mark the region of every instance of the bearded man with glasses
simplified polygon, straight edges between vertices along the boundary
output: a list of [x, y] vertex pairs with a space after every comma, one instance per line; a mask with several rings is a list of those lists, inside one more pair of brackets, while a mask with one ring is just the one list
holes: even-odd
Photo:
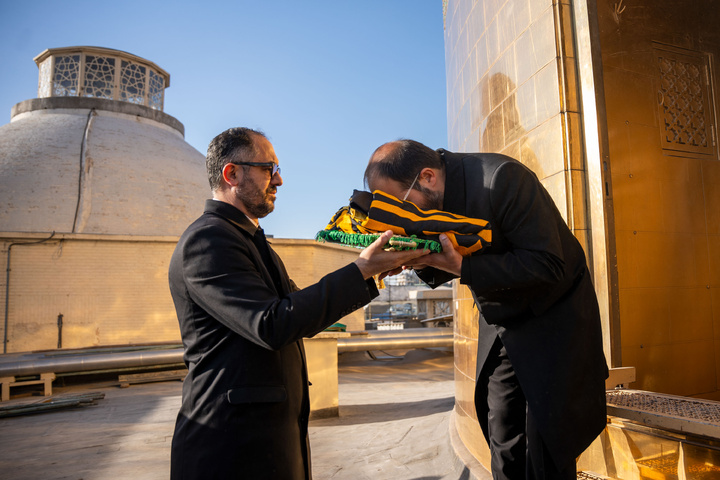
[[373, 276], [388, 273], [424, 254], [420, 251], [392, 252], [383, 249], [393, 232], [385, 232], [377, 241], [360, 253], [357, 260], [301, 290], [292, 282], [282, 262], [267, 241], [258, 221], [273, 211], [278, 188], [283, 182], [273, 146], [263, 133], [245, 128], [232, 128], [215, 137], [208, 148], [206, 165], [213, 198], [206, 202], [204, 214], [184, 231], [172, 256], [169, 269], [169, 283], [180, 326], [188, 372], [183, 387], [182, 403], [176, 423], [171, 452], [171, 479], [309, 479], [311, 475], [308, 435], [309, 397], [303, 337], [312, 337], [378, 295]]

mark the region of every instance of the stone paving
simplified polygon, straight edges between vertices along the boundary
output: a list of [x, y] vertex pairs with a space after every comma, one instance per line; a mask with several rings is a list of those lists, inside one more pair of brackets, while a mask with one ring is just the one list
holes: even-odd
[[454, 475], [454, 456], [450, 448], [448, 433], [448, 422], [454, 403], [452, 355], [422, 351], [410, 351], [401, 361], [386, 360], [370, 362], [360, 359], [355, 362], [343, 361], [340, 366], [340, 417], [311, 422], [311, 442], [314, 477], [322, 479], [438, 479]]

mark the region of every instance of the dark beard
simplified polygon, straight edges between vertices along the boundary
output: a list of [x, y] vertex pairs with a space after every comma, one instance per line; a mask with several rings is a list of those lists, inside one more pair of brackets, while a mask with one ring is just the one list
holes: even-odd
[[248, 212], [254, 216], [258, 218], [263, 218], [274, 210], [274, 204], [269, 200], [262, 203], [246, 206], [248, 208]]
[[263, 218], [274, 210], [274, 202], [270, 198], [270, 193], [276, 192], [275, 187], [270, 186], [263, 192], [255, 182], [247, 176], [244, 176], [242, 181], [238, 186], [236, 196], [243, 204], [248, 212], [256, 218]]
[[438, 192], [433, 191], [421, 185], [417, 185], [416, 189], [417, 188], [423, 195], [424, 204], [420, 207], [424, 210], [442, 210], [443, 204], [443, 195]]

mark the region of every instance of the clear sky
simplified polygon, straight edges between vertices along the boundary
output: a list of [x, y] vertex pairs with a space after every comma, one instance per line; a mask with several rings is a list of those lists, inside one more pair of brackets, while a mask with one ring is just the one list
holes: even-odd
[[446, 96], [442, 0], [337, 0], [135, 1], [76, 0], [71, 2], [0, 0], [0, 126], [9, 123], [12, 105], [37, 96], [38, 69], [32, 58], [47, 48], [87, 45], [123, 50], [153, 62], [171, 74], [170, 86], [165, 92], [165, 112], [185, 124], [185, 140], [204, 155], [211, 138], [229, 127], [244, 126], [263, 130], [273, 143], [281, 165], [284, 184], [279, 190], [275, 211], [260, 222], [267, 233], [282, 238], [313, 238], [356, 189], [363, 189], [362, 175], [370, 154], [379, 144], [400, 138], [413, 138], [434, 148], [447, 147]]

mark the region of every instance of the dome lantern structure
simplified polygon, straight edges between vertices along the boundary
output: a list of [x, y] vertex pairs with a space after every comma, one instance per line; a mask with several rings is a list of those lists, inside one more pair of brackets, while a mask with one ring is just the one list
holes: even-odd
[[152, 62], [126, 52], [106, 48], [81, 46], [46, 49], [34, 59], [39, 69], [38, 98], [23, 101], [12, 107], [10, 123], [0, 127], [0, 230], [6, 232], [93, 234], [108, 235], [176, 236], [201, 213], [204, 201], [210, 194], [205, 171], [204, 156], [184, 140], [184, 127], [180, 121], [164, 112], [164, 91], [169, 85], [170, 75]]
[[100, 47], [67, 47], [47, 49], [34, 58], [39, 69], [38, 98], [59, 97], [79, 97], [100, 98], [147, 106], [153, 109], [163, 111], [164, 91], [170, 84], [170, 75], [153, 63], [129, 53]]

